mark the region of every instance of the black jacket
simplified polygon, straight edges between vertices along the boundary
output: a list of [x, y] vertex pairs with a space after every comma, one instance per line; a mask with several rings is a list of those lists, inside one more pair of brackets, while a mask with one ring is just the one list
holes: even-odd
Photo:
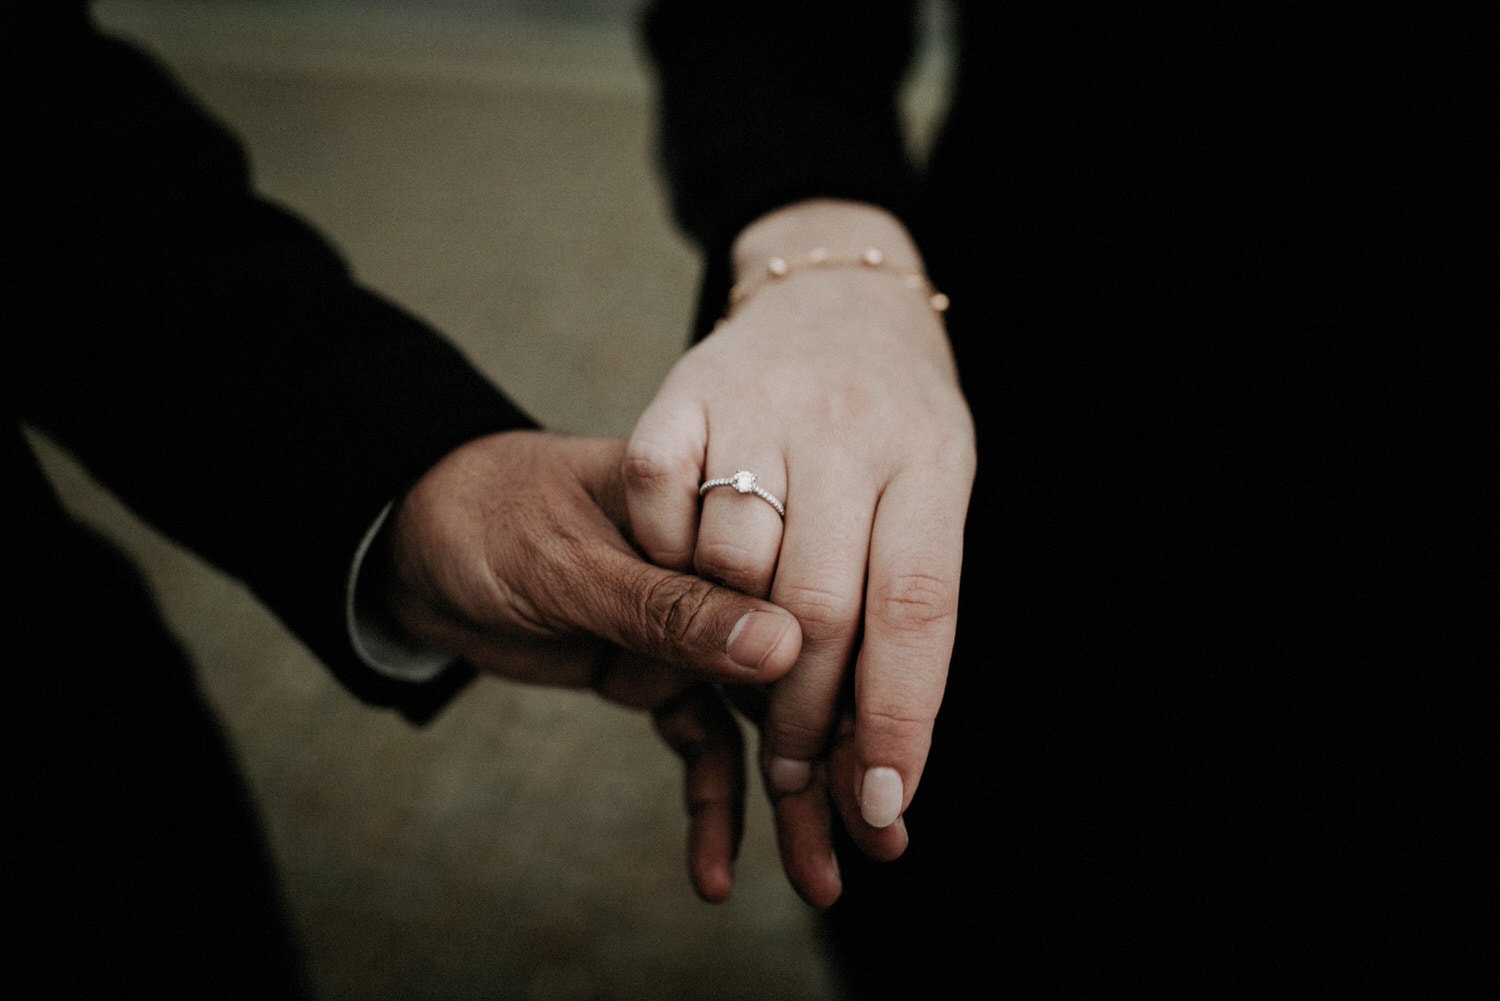
[[[356, 283], [335, 249], [303, 221], [255, 193], [239, 142], [212, 119], [149, 57], [92, 29], [83, 3], [17, 5], [5, 42], [10, 105], [8, 171], [5, 416], [6, 576], [21, 585], [56, 558], [52, 535], [70, 531], [19, 432], [24, 423], [40, 429], [78, 457], [95, 477], [152, 525], [246, 584], [360, 698], [424, 720], [469, 676], [460, 668], [425, 686], [391, 681], [362, 665], [347, 640], [342, 603], [352, 555], [377, 513], [453, 447], [494, 430], [534, 426], [447, 342], [418, 319]], [[53, 625], [59, 633], [90, 626], [78, 608], [56, 608]]]

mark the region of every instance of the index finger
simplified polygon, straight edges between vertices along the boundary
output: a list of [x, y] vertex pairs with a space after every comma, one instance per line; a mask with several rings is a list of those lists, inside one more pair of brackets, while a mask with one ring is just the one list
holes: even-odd
[[682, 572], [692, 568], [696, 540], [700, 500], [697, 488], [701, 478], [707, 446], [707, 430], [701, 410], [677, 402], [675, 395], [663, 393], [640, 417], [625, 449], [622, 470], [629, 523], [634, 543], [657, 565]]
[[872, 531], [863, 638], [855, 670], [855, 754], [857, 769], [855, 796], [863, 822], [877, 829], [892, 825], [910, 804], [926, 762], [934, 723], [942, 698], [955, 637], [965, 512], [970, 480], [913, 475], [892, 482], [881, 497]]

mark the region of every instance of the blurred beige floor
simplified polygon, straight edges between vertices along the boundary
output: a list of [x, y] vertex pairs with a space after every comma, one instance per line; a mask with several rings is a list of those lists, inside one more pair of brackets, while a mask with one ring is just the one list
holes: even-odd
[[[145, 567], [170, 622], [198, 661], [205, 693], [220, 712], [261, 805], [321, 996], [328, 1001], [403, 999], [828, 999], [840, 996], [816, 941], [814, 918], [781, 878], [765, 806], [754, 796], [734, 900], [718, 907], [698, 902], [685, 879], [677, 765], [641, 718], [586, 695], [482, 681], [430, 727], [418, 730], [355, 702], [242, 589], [135, 521], [66, 456], [43, 444], [49, 469], [75, 510], [121, 542]], [[698, 265], [670, 225], [649, 157], [649, 83], [621, 20], [529, 20], [476, 4], [457, 14], [419, 2], [403, 12], [383, 5], [113, 0], [98, 7], [101, 23], [157, 52], [248, 143], [259, 187], [315, 222], [345, 250], [360, 278], [434, 323], [543, 423], [568, 432], [623, 436], [680, 350], [691, 309]]]

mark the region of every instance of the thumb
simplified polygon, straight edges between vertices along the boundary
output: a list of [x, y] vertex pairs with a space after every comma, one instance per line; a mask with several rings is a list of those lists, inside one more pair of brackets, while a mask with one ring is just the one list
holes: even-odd
[[603, 547], [585, 584], [575, 592], [574, 623], [583, 630], [658, 661], [679, 666], [714, 681], [735, 684], [769, 683], [788, 673], [800, 653], [801, 631], [795, 616], [781, 608], [695, 576], [662, 569], [612, 547]]
[[573, 580], [583, 582], [572, 599], [574, 626], [653, 659], [690, 670], [709, 680], [735, 684], [769, 683], [790, 671], [800, 653], [802, 633], [795, 616], [780, 607], [686, 573], [662, 568], [646, 561], [625, 539], [630, 524], [621, 469], [625, 442], [611, 440], [583, 441], [573, 455], [575, 472], [586, 485], [601, 520], [595, 546]]

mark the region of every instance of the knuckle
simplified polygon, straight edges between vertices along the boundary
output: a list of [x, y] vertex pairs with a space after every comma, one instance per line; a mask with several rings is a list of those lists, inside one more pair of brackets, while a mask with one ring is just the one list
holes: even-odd
[[706, 582], [684, 576], [666, 576], [647, 584], [642, 610], [645, 616], [645, 631], [648, 636], [659, 636], [671, 650], [691, 644], [702, 632], [700, 622], [707, 610], [713, 586]]
[[857, 728], [873, 743], [889, 748], [902, 748], [904, 753], [925, 754], [930, 745], [937, 704], [931, 696], [924, 697], [915, 687], [904, 690], [898, 689], [877, 700], [867, 700], [858, 707]]
[[951, 623], [957, 615], [956, 583], [943, 576], [923, 571], [912, 571], [898, 574], [874, 590], [870, 597], [871, 614], [890, 626], [903, 631], [924, 632], [935, 626]]
[[936, 415], [922, 426], [913, 440], [920, 442], [920, 463], [935, 476], [971, 475], [978, 462], [972, 422], [965, 414], [961, 420], [950, 419], [943, 415]]
[[918, 700], [914, 692], [905, 697], [898, 695], [886, 701], [873, 705], [865, 705], [859, 709], [865, 722], [874, 724], [887, 732], [902, 733], [925, 730], [930, 727], [931, 721], [912, 707]]
[[827, 742], [829, 735], [828, 720], [824, 718], [809, 719], [805, 717], [793, 718], [778, 716], [767, 720], [764, 734], [768, 747], [776, 753], [797, 757], [809, 756], [821, 750]]
[[759, 577], [765, 574], [764, 558], [752, 548], [730, 539], [700, 539], [694, 559], [695, 568], [701, 574], [728, 580], [732, 578]]
[[977, 464], [977, 454], [972, 425], [967, 422], [959, 427], [950, 427], [947, 433], [935, 434], [929, 440], [932, 445], [932, 454], [946, 468], [960, 470], [971, 475]]
[[806, 639], [813, 642], [823, 642], [851, 636], [857, 627], [860, 610], [860, 599], [858, 594], [846, 594], [804, 583], [789, 586], [785, 592], [777, 595], [777, 602], [798, 618]]
[[676, 481], [683, 472], [680, 463], [674, 462], [666, 451], [649, 445], [632, 441], [628, 446], [622, 460], [621, 470], [624, 481], [629, 489], [650, 490], [664, 487]]

